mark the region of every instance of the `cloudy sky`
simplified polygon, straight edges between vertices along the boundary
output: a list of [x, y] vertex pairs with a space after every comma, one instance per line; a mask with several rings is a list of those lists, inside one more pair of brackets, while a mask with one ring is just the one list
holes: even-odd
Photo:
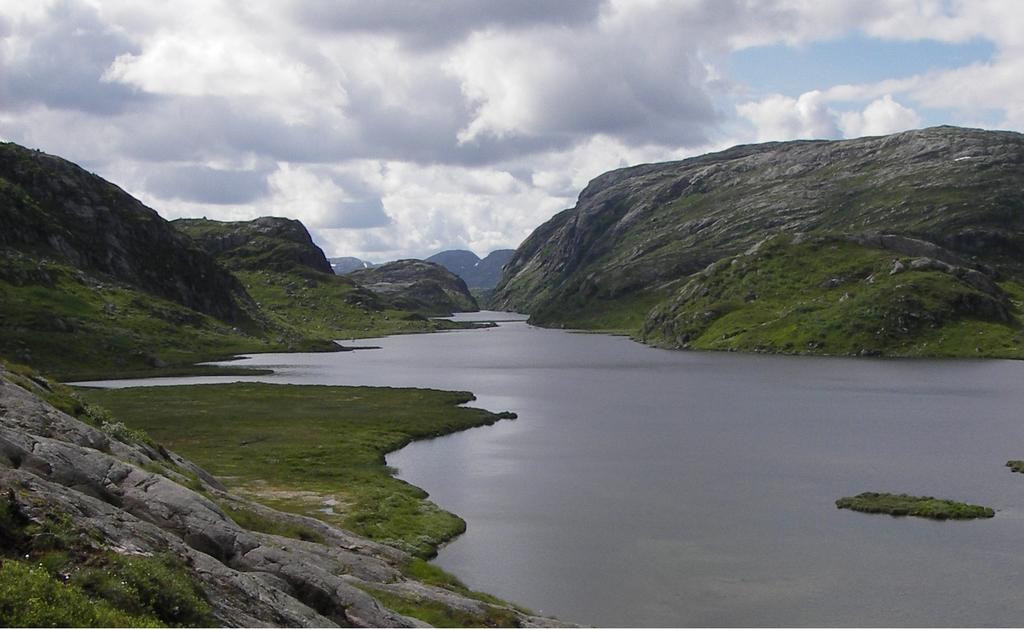
[[120, 185], [168, 218], [201, 216], [229, 221], [271, 215], [301, 218], [327, 253], [381, 261], [459, 247], [485, 253], [519, 244], [538, 224], [572, 203], [589, 178], [621, 165], [681, 158], [752, 141], [869, 136], [940, 123], [1024, 131], [1024, 2], [1017, 0], [777, 0], [354, 0], [267, 1], [0, 0], [0, 138], [66, 157]]

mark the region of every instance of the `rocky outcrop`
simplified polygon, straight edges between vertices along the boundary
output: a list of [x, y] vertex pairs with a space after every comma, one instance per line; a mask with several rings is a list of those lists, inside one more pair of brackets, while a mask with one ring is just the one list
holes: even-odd
[[923, 257], [1008, 275], [1024, 274], [1024, 219], [1021, 191], [1024, 186], [1024, 136], [1017, 133], [938, 127], [887, 136], [838, 141], [801, 141], [743, 146], [677, 162], [643, 165], [609, 172], [594, 179], [582, 192], [575, 207], [558, 214], [536, 230], [517, 250], [491, 300], [494, 307], [530, 313], [537, 324], [570, 325], [596, 310], [634, 301], [649, 305], [654, 298], [671, 294], [674, 284], [714, 262], [743, 252], [767, 235], [798, 233], [841, 235], [879, 234], [882, 247], [915, 246]]
[[347, 277], [386, 300], [398, 308], [428, 315], [449, 315], [455, 312], [469, 312], [479, 310], [479, 306], [463, 280], [440, 265], [428, 262], [410, 259], [397, 261], [369, 269], [359, 270], [349, 273]]
[[1, 143], [0, 148], [0, 247], [38, 258], [47, 258], [93, 274], [99, 274], [228, 322], [241, 321], [252, 302], [240, 283], [208, 254], [175, 230], [155, 212], [116, 186], [63, 159], [11, 143]]
[[193, 239], [206, 251], [230, 269], [253, 271], [270, 270], [288, 272], [300, 267], [327, 274], [333, 273], [332, 267], [321, 249], [313, 241], [306, 227], [298, 220], [276, 217], [261, 217], [251, 221], [225, 222], [202, 219], [180, 219], [172, 222], [173, 226]]
[[[0, 367], [0, 491], [12, 509], [31, 523], [41, 523], [56, 516], [75, 530], [73, 558], [93, 549], [128, 555], [170, 554], [182, 560], [211, 607], [212, 620], [221, 625], [250, 627], [351, 626], [411, 627], [425, 624], [384, 607], [368, 590], [414, 592], [420, 601], [470, 610], [481, 610], [490, 605], [455, 592], [409, 580], [400, 570], [410, 559], [405, 553], [354, 535], [311, 518], [281, 513], [226, 493], [215, 479], [185, 460], [158, 447], [125, 437], [116, 429], [99, 430], [59, 411], [32, 392], [12, 382]], [[240, 505], [267, 518], [298, 524], [315, 533], [318, 543], [251, 531], [237, 525], [221, 508], [222, 504]], [[546, 626], [556, 622], [501, 608], [520, 626]], [[21, 381], [31, 388], [45, 389], [45, 382]]]

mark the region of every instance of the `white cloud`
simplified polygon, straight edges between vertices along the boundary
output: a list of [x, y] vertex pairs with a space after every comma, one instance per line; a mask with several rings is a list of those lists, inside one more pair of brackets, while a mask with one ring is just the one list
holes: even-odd
[[738, 113], [753, 125], [758, 140], [787, 140], [794, 139], [849, 138], [873, 135], [884, 135], [918, 127], [921, 123], [921, 117], [912, 109], [898, 103], [888, 94], [872, 101], [862, 110], [845, 110], [839, 111], [830, 105], [830, 94], [819, 91], [810, 91], [795, 99], [780, 95], [773, 95], [760, 100], [741, 104], [737, 108]]
[[861, 112], [849, 112], [842, 114], [840, 124], [843, 130], [844, 136], [850, 138], [855, 137], [885, 135], [919, 127], [921, 123], [921, 118], [915, 111], [898, 103], [890, 95], [886, 95], [882, 98], [873, 101]]
[[463, 144], [488, 136], [499, 138], [540, 136], [573, 138], [580, 142], [593, 133], [614, 136], [636, 144], [658, 142], [666, 146], [704, 142], [718, 117], [711, 94], [713, 81], [699, 52], [702, 37], [679, 15], [670, 20], [673, 28], [646, 29], [657, 14], [650, 5], [637, 4], [613, 5], [595, 23], [571, 31], [563, 26], [546, 26], [527, 33], [491, 30], [477, 31], [456, 47], [445, 69], [459, 80], [464, 96], [473, 107], [471, 118], [458, 134]]
[[[676, 159], [739, 142], [884, 133], [918, 125], [928, 109], [947, 109], [966, 121], [999, 118], [1004, 127], [1024, 129], [1024, 11], [1013, 1], [877, 0], [624, 0], [396, 2], [229, 2], [225, 0], [178, 0], [173, 3], [141, 3], [134, 0], [0, 0], [0, 136], [67, 157], [119, 184], [168, 217], [195, 216], [242, 220], [265, 214], [294, 216], [304, 221], [329, 253], [378, 260], [463, 246], [483, 254], [494, 248], [516, 246], [533, 228], [572, 202], [588, 181], [606, 170], [640, 162]], [[988, 62], [859, 85], [822, 85], [804, 94], [778, 94], [752, 100], [729, 77], [728, 54], [737, 48], [780, 42], [798, 46], [857, 33], [888, 39], [991, 40], [999, 52]]]
[[822, 91], [813, 91], [802, 94], [796, 99], [780, 95], [771, 95], [759, 101], [744, 103], [737, 106], [738, 113], [753, 124], [758, 141], [801, 139], [799, 138], [835, 138], [840, 136], [836, 113], [829, 109]]

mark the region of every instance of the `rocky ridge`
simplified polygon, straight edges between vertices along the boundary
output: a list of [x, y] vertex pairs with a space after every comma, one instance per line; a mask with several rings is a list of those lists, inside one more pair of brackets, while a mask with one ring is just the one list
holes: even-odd
[[449, 315], [455, 312], [470, 312], [479, 310], [479, 306], [463, 280], [439, 264], [411, 259], [388, 263], [377, 267], [350, 272], [347, 277], [399, 308], [427, 315]]
[[59, 157], [28, 149], [12, 143], [1, 143], [0, 148], [0, 250], [12, 250], [38, 258], [50, 259], [113, 281], [134, 286], [154, 295], [228, 322], [242, 321], [253, 303], [238, 281], [189, 239], [173, 229], [155, 212], [116, 186]]
[[[1024, 197], [1024, 136], [1017, 133], [938, 127], [885, 136], [838, 141], [800, 141], [743, 146], [682, 161], [622, 168], [597, 177], [583, 190], [575, 207], [558, 214], [537, 229], [518, 249], [489, 303], [492, 307], [530, 313], [534, 324], [653, 332], [664, 327], [669, 310], [686, 310], [688, 279], [713, 264], [732, 260], [769, 236], [802, 234], [840, 238], [865, 250], [889, 251], [903, 259], [899, 263], [972, 283], [991, 295], [994, 284], [1012, 282], [1024, 275]], [[984, 311], [961, 313], [962, 318], [986, 319]]]
[[189, 236], [211, 255], [219, 260], [230, 269], [237, 270], [260, 271], [264, 270], [289, 271], [297, 266], [328, 274], [334, 271], [320, 247], [315, 244], [305, 226], [299, 220], [267, 216], [248, 221], [225, 222], [202, 219], [179, 219], [171, 222], [172, 226]]
[[[329, 627], [340, 626], [416, 627], [424, 623], [386, 608], [369, 591], [415, 595], [418, 600], [476, 615], [496, 607], [522, 627], [555, 625], [555, 621], [474, 599], [446, 589], [406, 578], [400, 569], [410, 559], [403, 552], [369, 541], [311, 518], [281, 513], [229, 494], [207, 473], [171, 452], [127, 435], [116, 425], [90, 426], [60, 411], [39, 397], [51, 393], [45, 380], [20, 377], [0, 369], [0, 485], [7, 514], [16, 514], [28, 524], [71, 523], [73, 557], [80, 558], [102, 551], [135, 558], [167, 553], [181, 560], [211, 609], [207, 621], [225, 626]], [[246, 530], [225, 514], [222, 505], [244, 506], [262, 517], [297, 524], [315, 533], [318, 543]]]

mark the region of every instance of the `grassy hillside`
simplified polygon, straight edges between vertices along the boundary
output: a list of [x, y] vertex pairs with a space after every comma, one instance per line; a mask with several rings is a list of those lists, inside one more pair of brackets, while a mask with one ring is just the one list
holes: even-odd
[[[334, 274], [323, 252], [314, 244], [304, 226], [299, 221], [270, 217], [245, 222], [222, 222], [200, 219], [177, 220], [171, 224], [192, 238], [239, 278], [262, 312], [274, 325], [295, 335], [323, 339], [346, 339], [372, 337], [411, 332], [424, 332], [457, 327], [449, 322], [436, 322], [418, 314], [405, 303], [398, 304], [359, 285], [349, 277]], [[443, 306], [449, 301], [442, 294]]]
[[[253, 374], [254, 370], [193, 365], [197, 362], [228, 358], [239, 353], [301, 351], [333, 351], [339, 348], [328, 336], [318, 335], [315, 330], [282, 324], [253, 303], [246, 307], [249, 313], [243, 320], [229, 323], [110, 277], [45, 258], [37, 258], [10, 248], [0, 248], [0, 355], [29, 365], [63, 380], [185, 374]], [[239, 280], [233, 277], [239, 291], [245, 292]]]
[[[98, 279], [66, 265], [36, 260], [14, 252], [0, 252], [0, 354], [34, 366], [42, 371], [63, 379], [81, 379], [118, 375], [173, 374], [197, 361], [226, 357], [243, 352], [334, 349], [332, 343], [281, 328], [254, 324], [241, 328], [124, 284]], [[190, 368], [188, 372], [233, 373], [237, 371], [220, 368]]]
[[[1014, 133], [940, 127], [881, 137], [839, 141], [801, 141], [744, 146], [677, 162], [643, 165], [609, 172], [591, 181], [574, 206], [541, 225], [517, 250], [488, 305], [530, 313], [533, 324], [625, 332], [662, 346], [742, 350], [899, 355], [1019, 356], [1018, 309], [1013, 297], [1024, 278], [1024, 169], [1024, 136]], [[834, 239], [831, 255], [779, 241], [759, 256], [744, 258], [744, 253], [768, 236]], [[904, 274], [888, 275], [894, 258], [918, 266]], [[836, 295], [817, 284], [834, 278], [845, 287]], [[842, 279], [852, 274], [863, 281], [871, 268], [876, 280], [853, 285]], [[747, 267], [729, 269], [735, 259]]]
[[269, 319], [282, 328], [293, 330], [300, 334], [321, 339], [354, 339], [408, 333], [430, 332], [465, 327], [452, 322], [430, 319], [411, 311], [394, 308], [345, 277], [308, 271], [294, 271], [290, 273], [271, 271], [239, 271], [235, 273]]
[[65, 379], [193, 373], [252, 373], [232, 368], [192, 367], [197, 362], [256, 352], [337, 350], [336, 339], [431, 331], [454, 325], [433, 322], [393, 306], [331, 272], [331, 267], [300, 221], [267, 217], [247, 222], [224, 223], [197, 219], [170, 223], [116, 186], [60, 158], [9, 143], [0, 144], [0, 354]]
[[797, 353], [909, 356], [967, 356], [1024, 357], [1024, 332], [1020, 323], [1023, 289], [1017, 282], [987, 283], [983, 279], [958, 276], [958, 269], [940, 270], [943, 265], [920, 262], [928, 259], [904, 256], [834, 238], [795, 238], [779, 236], [769, 239], [750, 253], [718, 262], [689, 280], [674, 297], [652, 310], [640, 333], [641, 340], [664, 347]]

